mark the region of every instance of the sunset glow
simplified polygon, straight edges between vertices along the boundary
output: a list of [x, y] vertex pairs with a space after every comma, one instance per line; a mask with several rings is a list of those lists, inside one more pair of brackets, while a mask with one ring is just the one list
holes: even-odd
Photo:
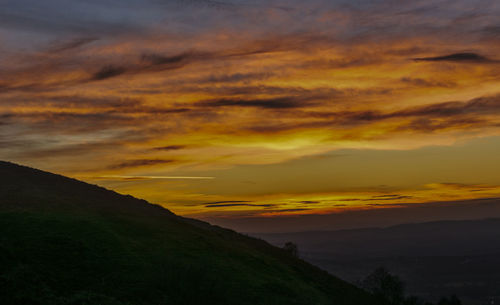
[[29, 1], [32, 10], [0, 5], [0, 158], [73, 177], [160, 204], [178, 214], [214, 221], [218, 219], [337, 213], [349, 210], [376, 209], [442, 201], [500, 197], [500, 2], [496, 1], [262, 1], [80, 1], [66, 8], [66, 1]]

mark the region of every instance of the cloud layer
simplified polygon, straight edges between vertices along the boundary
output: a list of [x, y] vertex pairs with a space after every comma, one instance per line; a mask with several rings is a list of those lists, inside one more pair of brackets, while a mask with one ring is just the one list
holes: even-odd
[[[409, 150], [436, 145], [455, 145], [478, 138], [493, 137], [500, 134], [499, 22], [500, 5], [493, 1], [445, 1], [423, 0], [400, 3], [392, 1], [246, 1], [109, 0], [99, 1], [20, 0], [3, 2], [0, 9], [0, 158], [78, 176], [191, 176], [200, 171], [225, 169], [237, 181], [246, 181], [233, 168], [248, 165], [279, 164], [343, 149]], [[156, 196], [148, 179], [102, 181], [117, 190], [145, 194], [183, 214], [238, 210], [242, 213], [308, 213], [327, 208], [353, 208], [353, 202], [369, 205], [411, 201], [421, 184], [411, 186], [411, 191], [393, 193], [390, 198], [376, 192], [359, 200], [338, 202], [317, 200], [314, 192], [295, 200], [278, 196], [270, 203], [263, 199], [228, 198], [210, 193], [196, 182], [179, 194], [164, 192], [161, 198]], [[204, 204], [212, 196], [217, 204]], [[250, 198], [264, 192], [255, 189]], [[428, 184], [444, 182], [429, 179]], [[312, 180], [303, 184], [319, 184]]]

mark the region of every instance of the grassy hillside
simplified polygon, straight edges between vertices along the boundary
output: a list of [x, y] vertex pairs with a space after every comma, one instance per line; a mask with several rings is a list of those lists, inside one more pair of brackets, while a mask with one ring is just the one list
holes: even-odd
[[93, 304], [316, 304], [372, 304], [370, 295], [260, 240], [247, 237], [228, 230], [176, 216], [167, 210], [149, 203], [68, 178], [0, 161], [0, 296], [3, 304]]

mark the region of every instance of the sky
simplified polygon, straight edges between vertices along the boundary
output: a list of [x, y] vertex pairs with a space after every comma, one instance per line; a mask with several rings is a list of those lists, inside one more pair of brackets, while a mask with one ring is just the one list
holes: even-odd
[[[499, 0], [340, 1], [336, 0], [229, 0], [225, 1], [195, 0], [4, 0], [0, 2], [0, 159], [6, 160], [74, 177], [159, 204], [178, 214], [249, 232], [263, 230], [285, 231], [337, 227], [338, 219], [346, 216], [343, 227], [414, 221], [439, 217], [484, 217], [500, 211], [480, 208], [484, 201], [500, 197], [500, 6]], [[415, 209], [425, 210], [427, 217], [413, 218]], [[463, 204], [471, 208], [463, 213]]]

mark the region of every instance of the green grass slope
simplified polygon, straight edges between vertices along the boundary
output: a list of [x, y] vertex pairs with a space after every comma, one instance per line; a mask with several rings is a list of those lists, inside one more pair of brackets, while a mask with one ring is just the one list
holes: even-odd
[[69, 178], [5, 162], [0, 162], [0, 299], [2, 304], [63, 304], [68, 305], [155, 304], [267, 304], [350, 304], [355, 305], [372, 304], [370, 296], [362, 291], [291, 255], [262, 241], [201, 222], [180, 217], [159, 206]]

